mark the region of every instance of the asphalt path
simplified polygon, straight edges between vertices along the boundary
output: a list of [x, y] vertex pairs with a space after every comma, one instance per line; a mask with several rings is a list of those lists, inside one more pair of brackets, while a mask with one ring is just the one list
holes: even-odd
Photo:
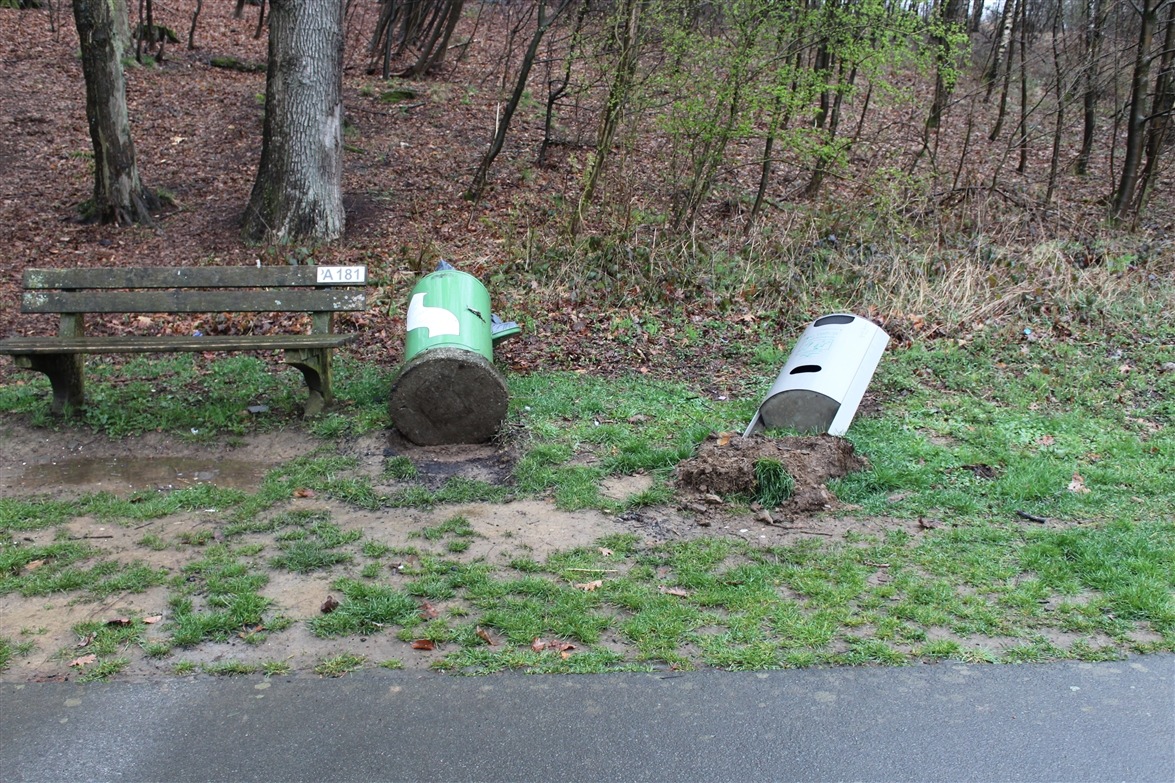
[[967, 665], [944, 663], [896, 668], [847, 668], [749, 673], [718, 672], [550, 676], [503, 675], [463, 677], [371, 670], [336, 679], [295, 676], [268, 679], [200, 677], [136, 683], [0, 684], [0, 780], [4, 781], [510, 781], [1120, 781], [1170, 783], [1175, 780], [1175, 656], [1159, 655], [1099, 664]]

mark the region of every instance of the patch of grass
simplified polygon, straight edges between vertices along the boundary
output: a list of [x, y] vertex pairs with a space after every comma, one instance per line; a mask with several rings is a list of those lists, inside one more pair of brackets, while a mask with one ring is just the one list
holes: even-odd
[[409, 536], [419, 536], [431, 541], [437, 541], [448, 536], [465, 537], [471, 537], [475, 534], [467, 518], [459, 515], [450, 518], [438, 525], [422, 529], [421, 531], [413, 531]]
[[298, 531], [298, 537], [290, 537], [279, 544], [281, 553], [270, 560], [270, 566], [300, 573], [307, 573], [332, 567], [336, 565], [350, 562], [354, 559], [350, 553], [338, 549], [356, 541], [362, 537], [362, 531], [356, 530], [344, 532], [336, 524], [320, 519]]
[[502, 502], [509, 498], [511, 493], [508, 488], [476, 480], [455, 476], [448, 479], [435, 491], [416, 485], [403, 488], [377, 500], [378, 507], [388, 508], [431, 508], [438, 505], [483, 502], [491, 503]]
[[308, 620], [309, 629], [317, 636], [327, 638], [360, 634], [370, 634], [396, 626], [411, 624], [418, 620], [419, 605], [417, 601], [405, 593], [380, 585], [373, 585], [350, 579], [340, 579], [334, 586], [343, 595], [339, 605], [333, 612]]
[[206, 674], [217, 676], [241, 676], [255, 673], [259, 670], [259, 666], [239, 661], [224, 661], [200, 665], [200, 671]]
[[168, 548], [168, 544], [163, 538], [156, 534], [147, 534], [138, 541], [139, 545], [144, 547], [153, 551], [162, 551]]
[[366, 657], [348, 653], [342, 653], [338, 655], [320, 660], [314, 667], [314, 672], [322, 676], [331, 677], [340, 677], [361, 668], [366, 660]]
[[14, 591], [27, 596], [84, 591], [95, 597], [102, 598], [118, 592], [142, 592], [151, 587], [164, 583], [168, 575], [164, 569], [153, 569], [139, 562], [128, 564], [102, 560], [87, 568], [80, 565], [85, 561], [98, 558], [100, 551], [75, 541], [59, 540], [51, 544], [24, 546], [16, 544], [0, 544], [0, 596]]
[[538, 652], [528, 649], [500, 649], [483, 646], [463, 649], [451, 654], [434, 664], [434, 668], [459, 674], [476, 675], [493, 673], [509, 670], [519, 670], [533, 674], [584, 674], [626, 671], [648, 671], [649, 667], [625, 662], [622, 655], [602, 647], [591, 647], [564, 651], [546, 650]]
[[99, 661], [91, 666], [85, 667], [78, 678], [78, 682], [91, 682], [106, 681], [124, 670], [131, 663], [127, 657], [118, 657]]
[[291, 665], [286, 661], [278, 661], [268, 660], [261, 663], [260, 667], [266, 678], [290, 673], [292, 669]]
[[263, 641], [267, 625], [264, 615], [272, 603], [258, 592], [268, 581], [266, 574], [253, 572], [247, 563], [242, 563], [223, 543], [208, 548], [205, 558], [184, 567], [185, 585], [191, 593], [202, 587], [204, 611], [198, 610], [188, 595], [174, 595], [170, 601], [172, 644], [182, 647], [195, 645], [205, 640], [225, 641], [235, 635], [253, 643]]
[[766, 508], [774, 508], [790, 498], [794, 492], [795, 486], [794, 480], [779, 461], [770, 459], [761, 459], [754, 464], [754, 469], [756, 486], [755, 493], [755, 500]]
[[36, 649], [36, 643], [31, 641], [21, 642], [14, 642], [3, 636], [0, 636], [0, 672], [4, 671], [10, 666], [13, 659], [26, 656]]
[[386, 480], [398, 480], [402, 481], [415, 479], [419, 476], [419, 472], [414, 463], [407, 457], [401, 455], [399, 456], [389, 457], [385, 459], [382, 473], [382, 477]]

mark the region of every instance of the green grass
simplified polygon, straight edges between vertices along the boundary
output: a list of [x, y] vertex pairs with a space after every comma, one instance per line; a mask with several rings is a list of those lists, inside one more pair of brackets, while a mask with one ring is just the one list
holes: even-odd
[[[1175, 330], [1163, 319], [1144, 318], [1147, 329], [1027, 314], [959, 338], [890, 346], [870, 386], [870, 404], [847, 433], [869, 467], [831, 483], [844, 506], [836, 514], [894, 521], [889, 532], [768, 547], [725, 536], [651, 544], [635, 532], [540, 556], [521, 548], [474, 559], [477, 536], [463, 509], [442, 510], [440, 523], [417, 527], [412, 551], [340, 527], [323, 508], [298, 508], [305, 497], [396, 516], [395, 510], [545, 497], [564, 509], [619, 511], [635, 505], [673, 503], [672, 471], [711, 431], [741, 431], [787, 354], [776, 322], [745, 326], [619, 317], [607, 328], [631, 342], [673, 328], [695, 343], [722, 334], [724, 350], [739, 360], [740, 399], [713, 400], [688, 383], [635, 374], [604, 378], [565, 371], [508, 376], [512, 400], [504, 446], [518, 457], [508, 487], [459, 478], [429, 485], [408, 457], [388, 457], [373, 468], [333, 442], [387, 426], [385, 374], [344, 360], [339, 369], [345, 407], [311, 426], [318, 450], [273, 469], [254, 492], [202, 486], [119, 497], [103, 493], [73, 499], [0, 497], [0, 597], [85, 601], [167, 585], [170, 605], [161, 638], [148, 639], [141, 618], [124, 627], [85, 628], [99, 657], [83, 676], [111, 678], [135, 655], [158, 657], [211, 641], [274, 642], [291, 621], [277, 613], [264, 589], [274, 568], [306, 574], [329, 570], [338, 608], [306, 621], [312, 634], [340, 640], [377, 634], [440, 645], [438, 669], [455, 672], [577, 672], [659, 668], [745, 670], [830, 665], [891, 665], [926, 660], [981, 662], [1114, 659], [1133, 653], [1175, 650], [1175, 525], [1169, 507], [1175, 492], [1175, 373], [1163, 371]], [[173, 362], [125, 364], [94, 365], [94, 386], [106, 414], [56, 425], [119, 434], [158, 429], [200, 439], [291, 425], [302, 390], [282, 372], [256, 360], [225, 365], [185, 356]], [[177, 573], [103, 555], [99, 547], [70, 538], [65, 524], [82, 516], [128, 527], [178, 514], [210, 511], [210, 524], [176, 535], [147, 534], [138, 543], [146, 550], [180, 552], [189, 560]], [[777, 461], [758, 463], [753, 500], [769, 508], [787, 501], [795, 484]], [[21, 412], [46, 425], [43, 383], [0, 387], [0, 411]], [[652, 476], [654, 488], [625, 502], [601, 494], [605, 479], [638, 473]], [[318, 663], [325, 676], [344, 673], [366, 661], [341, 655]], [[29, 646], [0, 638], [0, 669]], [[272, 409], [260, 417], [240, 417], [241, 402], [261, 400]], [[390, 554], [413, 557], [389, 569]], [[280, 674], [280, 663], [258, 670]]]
[[320, 660], [314, 667], [314, 672], [322, 676], [331, 677], [340, 677], [346, 674], [360, 669], [366, 661], [365, 657], [349, 653], [342, 653], [332, 657]]
[[[173, 356], [86, 358], [87, 405], [80, 423], [116, 438], [156, 431], [177, 432], [197, 441], [289, 426], [297, 422], [306, 394], [301, 373], [291, 367], [270, 364], [255, 356], [218, 354], [208, 359], [199, 354], [177, 354]], [[387, 426], [386, 404], [379, 404], [386, 387], [386, 372], [352, 360], [340, 352], [333, 363], [335, 395], [352, 408], [351, 415], [328, 414], [311, 425], [320, 437], [356, 434]], [[55, 426], [49, 411], [49, 385], [45, 376], [29, 374], [22, 384], [0, 387], [0, 412], [29, 414], [36, 425]], [[247, 407], [265, 404], [267, 411], [255, 415], [246, 413]]]

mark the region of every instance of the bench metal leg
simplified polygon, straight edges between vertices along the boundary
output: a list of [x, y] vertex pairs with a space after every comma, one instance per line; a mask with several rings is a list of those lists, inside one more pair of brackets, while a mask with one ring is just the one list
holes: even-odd
[[53, 414], [60, 415], [68, 411], [73, 412], [80, 411], [84, 404], [84, 357], [80, 354], [19, 354], [14, 356], [14, 362], [17, 367], [41, 372], [49, 377], [53, 393], [51, 409]]
[[309, 395], [303, 416], [307, 418], [320, 414], [332, 401], [330, 354], [330, 348], [322, 349], [286, 349], [284, 359], [285, 363], [298, 368], [303, 374], [309, 389]]

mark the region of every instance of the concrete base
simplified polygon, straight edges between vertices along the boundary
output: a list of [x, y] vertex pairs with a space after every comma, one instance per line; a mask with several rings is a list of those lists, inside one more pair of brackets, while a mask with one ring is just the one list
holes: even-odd
[[486, 442], [497, 433], [505, 419], [508, 406], [508, 394], [504, 378], [488, 360], [476, 352], [455, 348], [437, 347], [419, 355], [404, 365], [393, 382], [389, 400], [389, 412], [395, 427], [409, 441], [422, 446]]

